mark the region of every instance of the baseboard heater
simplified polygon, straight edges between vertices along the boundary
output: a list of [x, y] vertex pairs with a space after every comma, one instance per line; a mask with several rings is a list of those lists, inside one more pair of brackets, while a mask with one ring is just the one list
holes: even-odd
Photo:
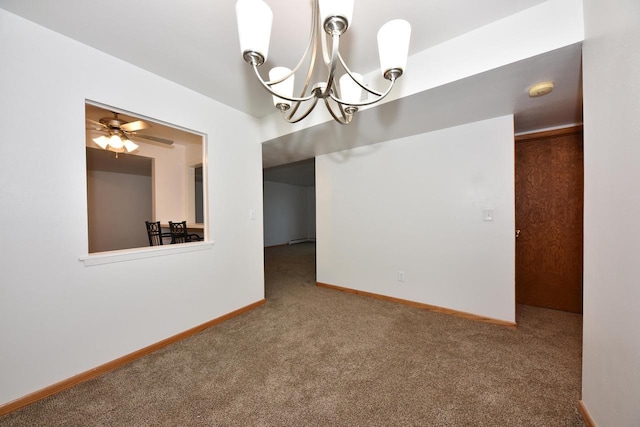
[[302, 238], [289, 240], [288, 244], [290, 245], [299, 244], [297, 243], [315, 242], [317, 238], [313, 237], [311, 238], [307, 237], [309, 238]]

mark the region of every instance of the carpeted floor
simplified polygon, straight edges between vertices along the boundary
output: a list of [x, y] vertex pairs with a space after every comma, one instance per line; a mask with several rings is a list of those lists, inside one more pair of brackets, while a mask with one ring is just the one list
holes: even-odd
[[267, 304], [109, 373], [0, 418], [0, 426], [134, 426], [143, 425], [198, 426], [340, 426], [583, 426], [576, 405], [580, 397], [582, 316], [575, 314], [523, 306], [518, 307], [517, 330], [476, 322], [374, 299], [316, 287], [314, 274], [315, 248], [312, 243], [270, 248], [265, 254]]

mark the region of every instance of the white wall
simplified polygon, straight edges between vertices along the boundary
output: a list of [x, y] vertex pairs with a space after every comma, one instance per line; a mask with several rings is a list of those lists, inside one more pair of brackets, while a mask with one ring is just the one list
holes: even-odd
[[[429, 304], [515, 323], [514, 182], [514, 155], [513, 116], [506, 116], [484, 121], [323, 156], [316, 157], [317, 231], [317, 280], [321, 282]], [[494, 209], [495, 221], [483, 221], [483, 209]], [[405, 271], [406, 282], [398, 282], [399, 270]]]
[[[153, 168], [153, 219], [162, 222], [187, 220], [189, 204], [188, 181], [188, 172], [186, 148], [181, 145], [175, 144], [169, 147], [159, 145], [139, 144], [139, 149], [133, 154], [154, 159]], [[200, 162], [203, 157], [200, 151]]]
[[90, 253], [148, 246], [148, 237], [144, 223], [152, 218], [152, 178], [149, 176], [91, 170], [87, 170], [88, 203], [89, 251]]
[[185, 161], [186, 165], [191, 167], [196, 166], [202, 164], [202, 144], [189, 144], [184, 146], [185, 148]]
[[[0, 216], [4, 248], [0, 263], [0, 379], [0, 405], [252, 303], [264, 298], [262, 222], [249, 220], [248, 210], [262, 211], [261, 153], [256, 120], [205, 97], [0, 9], [0, 125], [5, 143], [0, 145]], [[210, 236], [216, 243], [207, 250], [87, 267], [78, 258], [88, 253], [85, 147], [85, 99], [90, 99], [208, 134], [208, 183]]]
[[[190, 218], [195, 217], [190, 201], [194, 200], [189, 191], [193, 191], [193, 173], [188, 170], [190, 166], [202, 163], [202, 150], [200, 145], [188, 145], [174, 144], [169, 146], [157, 144], [149, 144], [139, 142], [139, 149], [130, 154], [153, 159], [153, 211], [151, 219], [163, 222], [187, 220], [193, 222]], [[86, 140], [86, 146], [93, 148], [100, 148], [91, 139], [96, 134], [88, 134]]]
[[[190, 144], [185, 146], [185, 164], [183, 169], [187, 171], [186, 178], [186, 188], [185, 190], [187, 199], [186, 216], [184, 217], [188, 223], [196, 223], [196, 200], [195, 193], [196, 189], [195, 180], [195, 167], [202, 166], [203, 164], [203, 159], [202, 144]], [[204, 211], [205, 218], [206, 216], [206, 205]], [[206, 178], [207, 177], [203, 177], [203, 185]]]
[[314, 221], [315, 211], [310, 211], [309, 198], [309, 193], [313, 187], [309, 187], [266, 181], [264, 181], [264, 246], [271, 246], [285, 244], [291, 240], [312, 237], [309, 233], [311, 229], [310, 222]]
[[583, 379], [582, 400], [598, 426], [636, 426], [640, 425], [640, 292], [640, 190], [640, 140], [638, 136], [638, 119], [640, 111], [640, 3], [636, 0], [622, 0], [610, 3], [594, 0], [584, 0], [586, 40], [583, 47], [585, 196], [584, 231], [584, 288]]
[[308, 217], [307, 226], [307, 238], [316, 238], [316, 190], [315, 186], [306, 188], [307, 196], [307, 219]]

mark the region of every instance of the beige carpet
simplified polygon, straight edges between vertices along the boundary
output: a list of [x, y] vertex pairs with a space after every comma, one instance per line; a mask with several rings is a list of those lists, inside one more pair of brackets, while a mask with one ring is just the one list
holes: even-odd
[[107, 374], [0, 418], [1, 426], [192, 426], [297, 426], [308, 425], [393, 426], [583, 426], [576, 405], [580, 397], [582, 316], [523, 306], [518, 308], [518, 330], [489, 325], [369, 298], [316, 287], [314, 273], [315, 249], [313, 243], [266, 249], [266, 305]]

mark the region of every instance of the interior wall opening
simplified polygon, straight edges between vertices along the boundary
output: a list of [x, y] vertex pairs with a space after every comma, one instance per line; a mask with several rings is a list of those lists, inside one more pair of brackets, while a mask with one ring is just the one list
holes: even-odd
[[[151, 245], [178, 243], [170, 235], [169, 222], [180, 223], [184, 221], [193, 240], [204, 240], [208, 238], [206, 164], [205, 160], [206, 146], [204, 135], [137, 114], [90, 101], [85, 103], [86, 135], [86, 159], [88, 234], [88, 250], [90, 254], [109, 251], [147, 247]], [[163, 237], [160, 241], [150, 239], [146, 221], [160, 223]]]

